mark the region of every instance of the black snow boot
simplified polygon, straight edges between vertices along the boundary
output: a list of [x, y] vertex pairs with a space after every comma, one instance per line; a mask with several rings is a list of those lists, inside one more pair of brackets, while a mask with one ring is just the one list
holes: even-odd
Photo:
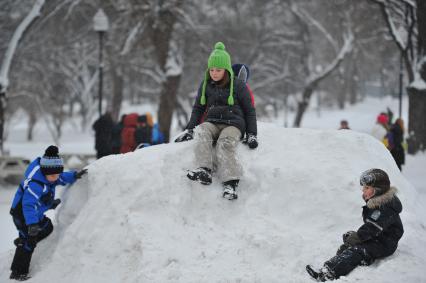
[[33, 251], [28, 251], [21, 245], [16, 248], [15, 254], [12, 262], [11, 269], [12, 272], [9, 279], [13, 279], [17, 280], [22, 281], [26, 280], [30, 278], [28, 275], [29, 271], [29, 268]]
[[329, 269], [325, 266], [320, 270], [316, 271], [311, 265], [307, 265], [306, 268], [306, 270], [310, 276], [318, 282], [322, 282], [334, 280], [335, 278], [335, 277]]
[[15, 271], [12, 271], [12, 272], [9, 278], [15, 280], [19, 281], [23, 281], [27, 280], [31, 278], [28, 274], [29, 273], [19, 273]]
[[223, 183], [223, 197], [229, 200], [233, 200], [238, 198], [238, 197], [236, 190], [237, 186], [238, 188], [239, 180], [231, 180]]
[[188, 172], [187, 176], [190, 180], [197, 181], [204, 185], [209, 185], [213, 182], [212, 181], [211, 169], [204, 167], [200, 167], [196, 169]]

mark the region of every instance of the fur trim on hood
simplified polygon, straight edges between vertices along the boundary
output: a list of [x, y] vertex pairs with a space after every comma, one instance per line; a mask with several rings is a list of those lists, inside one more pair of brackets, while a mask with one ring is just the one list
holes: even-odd
[[367, 201], [367, 207], [371, 209], [375, 209], [388, 203], [393, 199], [397, 192], [397, 188], [392, 186], [391, 186], [389, 190], [385, 193], [381, 195], [377, 196], [373, 196], [372, 198]]

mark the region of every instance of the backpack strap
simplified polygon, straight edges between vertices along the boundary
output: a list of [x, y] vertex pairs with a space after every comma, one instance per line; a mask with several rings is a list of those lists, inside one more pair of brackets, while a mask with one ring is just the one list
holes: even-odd
[[11, 208], [10, 213], [12, 216], [17, 217], [23, 221], [25, 221], [22, 209], [22, 205], [23, 195], [25, 191], [28, 187], [29, 183], [34, 182], [38, 184], [43, 187], [44, 187], [45, 184], [42, 182], [38, 180], [32, 179], [29, 178], [24, 181], [24, 187], [21, 182], [19, 185], [19, 187], [22, 192], [22, 194], [21, 198], [15, 208]]
[[28, 187], [28, 186], [30, 182], [34, 182], [38, 184], [42, 187], [46, 186], [45, 185], [44, 183], [38, 180], [32, 179], [27, 179], [23, 182], [25, 183], [24, 187], [20, 182], [19, 186], [23, 193]]

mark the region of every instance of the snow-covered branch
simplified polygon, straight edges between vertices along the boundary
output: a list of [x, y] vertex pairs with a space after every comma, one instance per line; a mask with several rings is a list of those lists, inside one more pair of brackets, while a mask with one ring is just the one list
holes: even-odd
[[[392, 37], [398, 46], [402, 51], [407, 49], [406, 37], [406, 32], [403, 28], [399, 28], [396, 26], [394, 17], [392, 17], [391, 9], [394, 9], [400, 5], [401, 5], [401, 1], [396, 2], [389, 1], [383, 0], [371, 0], [379, 5], [382, 11], [383, 15]], [[413, 1], [402, 1], [402, 2], [415, 8], [415, 3], [410, 3]]]
[[176, 39], [172, 39], [169, 43], [169, 48], [167, 60], [165, 65], [166, 75], [168, 77], [178, 76], [182, 74], [184, 64], [183, 62], [182, 53], [180, 49], [179, 50], [179, 45]]
[[142, 22], [140, 20], [131, 30], [128, 35], [126, 39], [123, 47], [120, 53], [120, 55], [124, 55], [128, 54], [131, 49], [132, 46], [136, 39], [137, 34], [142, 31], [143, 32], [142, 26]]
[[8, 88], [9, 82], [9, 72], [11, 63], [14, 55], [18, 46], [20, 40], [21, 40], [24, 33], [30, 26], [33, 22], [40, 14], [40, 12], [45, 2], [44, 0], [37, 0], [33, 6], [31, 10], [17, 28], [14, 33], [6, 51], [0, 72], [0, 85], [3, 89], [3, 91]]
[[297, 5], [293, 4], [292, 7], [292, 11], [300, 17], [298, 18], [304, 19], [309, 23], [315, 27], [321, 32], [322, 32], [326, 39], [327, 39], [334, 49], [337, 54], [338, 50], [338, 44], [331, 35], [324, 27], [321, 23], [312, 17], [307, 11], [300, 8]]
[[310, 85], [318, 82], [325, 77], [332, 71], [336, 68], [348, 53], [350, 53], [353, 47], [354, 37], [351, 31], [345, 36], [344, 43], [344, 44], [340, 50], [340, 51], [336, 57], [324, 70], [319, 73], [314, 74], [310, 76], [307, 80], [307, 85]]

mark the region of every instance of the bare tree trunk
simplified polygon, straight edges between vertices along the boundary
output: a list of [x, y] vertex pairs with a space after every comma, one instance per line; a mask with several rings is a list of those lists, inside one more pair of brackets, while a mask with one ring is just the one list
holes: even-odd
[[416, 2], [417, 6], [417, 12], [416, 10], [417, 17], [418, 39], [418, 44], [417, 48], [418, 52], [418, 58], [422, 58], [422, 57], [426, 56], [426, 2], [421, 0], [417, 0]]
[[349, 37], [345, 39], [345, 42], [336, 58], [325, 68], [323, 72], [311, 77], [304, 88], [302, 95], [302, 100], [298, 103], [298, 107], [294, 122], [292, 127], [300, 127], [303, 116], [306, 109], [308, 105], [313, 92], [321, 81], [331, 74], [333, 70], [334, 70], [338, 67], [345, 57], [351, 50], [353, 42], [353, 35], [349, 33]]
[[165, 136], [165, 140], [169, 142], [170, 134], [170, 128], [173, 116], [173, 113], [176, 105], [177, 95], [177, 90], [178, 90], [181, 77], [179, 74], [178, 76], [170, 77], [163, 83], [161, 92], [160, 97], [160, 101], [158, 113], [160, 130], [161, 129]]
[[[166, 143], [169, 141], [171, 124], [174, 110], [176, 106], [176, 98], [182, 72], [169, 70], [177, 67], [176, 56], [173, 52], [178, 52], [178, 41], [173, 39], [177, 19], [177, 15], [171, 11], [174, 9], [179, 9], [182, 5], [182, 1], [176, 1], [173, 7], [169, 7], [168, 9], [161, 12], [156, 19], [151, 35], [153, 42], [156, 47], [156, 55], [159, 65], [164, 73], [164, 81], [162, 84], [160, 94], [160, 102], [158, 112], [158, 119], [161, 132], [164, 134]], [[159, 5], [165, 5], [161, 0]]]
[[409, 131], [409, 138], [407, 139], [408, 145], [408, 153], [415, 154], [419, 150], [426, 150], [426, 125], [425, 121], [426, 105], [426, 90], [422, 89], [410, 88], [409, 86], [408, 91], [410, 99], [409, 100]]
[[[35, 111], [31, 111], [28, 113], [29, 117], [27, 132], [27, 141], [32, 141], [33, 139], [33, 131], [37, 121], [37, 116]], [[31, 109], [34, 110], [36, 109]]]
[[297, 111], [293, 125], [293, 127], [300, 127], [303, 116], [309, 104], [309, 101], [312, 94], [314, 90], [317, 86], [318, 85], [314, 83], [306, 87], [305, 88], [302, 95], [302, 100], [298, 102], [298, 106]]
[[356, 62], [356, 51], [354, 51], [351, 56], [350, 69], [348, 79], [347, 77], [348, 85], [349, 102], [352, 106], [353, 105], [357, 102], [359, 77], [358, 68]]
[[0, 153], [1, 155], [4, 151], [3, 152], [4, 136], [4, 131], [5, 117], [6, 97], [5, 92], [4, 94], [1, 84], [0, 86]]
[[347, 84], [345, 84], [345, 78], [347, 75], [348, 69], [347, 71], [346, 67], [344, 72], [340, 71], [338, 72], [337, 79], [337, 84], [336, 82], [338, 92], [337, 96], [338, 106], [340, 110], [343, 110], [345, 106], [345, 104], [347, 97], [347, 90], [346, 88]]
[[121, 108], [121, 106], [123, 98], [123, 77], [121, 67], [116, 65], [117, 64], [112, 64], [111, 73], [112, 71], [113, 87], [113, 91], [111, 103], [111, 111], [112, 117], [114, 121], [118, 121]]
[[176, 108], [177, 112], [178, 127], [183, 130], [186, 126], [189, 120], [189, 116], [187, 112], [185, 110], [181, 103], [180, 103], [178, 99], [176, 102], [177, 110]]
[[[409, 122], [408, 126], [409, 130], [409, 138], [407, 139], [409, 147], [408, 152], [413, 154], [420, 150], [426, 150], [426, 144], [426, 90], [421, 88], [416, 88], [416, 86], [412, 86], [407, 88], [409, 96]], [[416, 0], [417, 7], [418, 43], [417, 51], [418, 49], [419, 67], [419, 76], [418, 80], [423, 80], [424, 84], [426, 81], [426, 10], [426, 3], [422, 0]]]

